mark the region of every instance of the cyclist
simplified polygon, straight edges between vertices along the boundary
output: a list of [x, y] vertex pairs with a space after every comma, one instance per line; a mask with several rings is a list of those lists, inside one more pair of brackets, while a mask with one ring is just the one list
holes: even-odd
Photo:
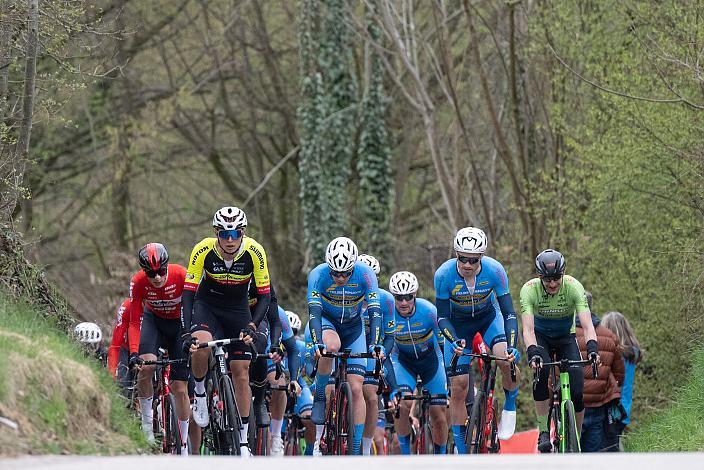
[[[162, 243], [149, 243], [140, 249], [138, 257], [141, 270], [132, 277], [130, 285], [130, 306], [128, 336], [130, 355], [129, 363], [130, 369], [137, 369], [137, 385], [142, 421], [142, 428], [148, 440], [153, 441], [153, 414], [152, 407], [154, 366], [141, 366], [144, 360], [156, 360], [158, 347], [165, 346], [171, 359], [179, 359], [184, 357], [181, 344], [180, 318], [181, 302], [186, 271], [184, 267], [177, 264], [170, 264], [167, 250]], [[180, 433], [183, 443], [187, 443], [190, 408], [187, 383], [190, 374], [186, 364], [172, 364], [170, 376], [172, 380], [171, 388], [175, 401]], [[181, 455], [187, 455], [187, 445], [182, 445]]]
[[[514, 361], [520, 357], [517, 347], [517, 321], [510, 294], [506, 272], [500, 263], [484, 254], [487, 248], [487, 237], [483, 231], [474, 227], [464, 227], [456, 233], [453, 244], [456, 257], [445, 262], [437, 269], [434, 279], [439, 326], [448, 341], [444, 348], [445, 367], [451, 380], [450, 411], [454, 441], [460, 454], [466, 453], [465, 439], [466, 429], [465, 423], [473, 400], [472, 394], [468, 395], [469, 381], [468, 373], [470, 358], [466, 356], [460, 358], [455, 373], [449, 368], [453, 355], [461, 353], [477, 332], [481, 334], [494, 355]], [[499, 439], [508, 439], [514, 434], [516, 417], [516, 399], [518, 392], [518, 379], [512, 382], [509, 364], [503, 361], [499, 363], [506, 397], [498, 433]]]
[[131, 386], [134, 379], [134, 374], [128, 369], [129, 355], [128, 333], [129, 317], [131, 309], [131, 303], [129, 298], [125, 298], [116, 311], [116, 322], [113, 330], [111, 343], [108, 349], [107, 367], [110, 374], [116, 381], [122, 391], [126, 391]]
[[[278, 306], [278, 315], [282, 326], [280, 342], [286, 357], [285, 365], [288, 367], [290, 382], [296, 394], [300, 394], [301, 388], [298, 382], [298, 376], [300, 369], [300, 357], [294, 332], [287, 313], [284, 309]], [[283, 442], [281, 435], [284, 415], [287, 402], [286, 392], [280, 390], [276, 390], [271, 393], [270, 403], [271, 423], [271, 456], [283, 456]], [[285, 385], [286, 381], [284, 376], [276, 378], [275, 363], [279, 361], [282, 354], [281, 348], [277, 346], [278, 350], [277, 357], [268, 361], [268, 380], [273, 385]], [[300, 318], [297, 324], [300, 328]]]
[[[363, 353], [367, 344], [361, 315], [363, 302], [367, 301], [367, 310], [370, 318], [371, 340], [369, 350], [376, 356], [375, 348], [380, 348], [379, 357], [384, 358], [382, 327], [378, 285], [373, 269], [358, 260], [358, 249], [352, 240], [346, 237], [338, 237], [331, 241], [326, 248], [326, 262], [319, 265], [309, 273], [307, 293], [312, 353], [320, 359], [317, 375], [312, 420], [316, 425], [316, 439], [314, 455], [320, 455], [319, 444], [324, 429], [326, 396], [326, 388], [333, 364], [332, 358], [322, 358], [320, 348], [334, 352], [348, 348], [354, 353]], [[352, 452], [357, 456], [360, 452], [361, 439], [365, 418], [365, 410], [362, 388], [366, 367], [365, 359], [351, 359], [348, 364], [348, 379], [353, 395], [354, 430]]]
[[90, 322], [82, 322], [77, 324], [74, 330], [75, 337], [83, 344], [86, 354], [87, 354], [99, 360], [104, 367], [107, 366], [107, 350], [102, 344], [103, 337], [101, 328], [96, 323]]
[[[270, 357], [275, 358], [276, 362], [281, 361], [280, 346], [280, 341], [282, 325], [278, 311], [278, 303], [273, 284], [270, 283], [270, 304], [265, 316], [258, 326], [253, 346], [257, 354], [264, 354], [268, 349]], [[270, 423], [269, 415], [266, 405], [266, 386], [269, 381], [267, 376], [268, 372], [268, 361], [254, 361], [249, 368], [250, 383], [254, 400], [255, 423], [259, 427], [268, 427]], [[248, 297], [250, 314], [254, 316], [257, 303], [257, 290], [256, 283], [250, 282], [249, 286]]]
[[[586, 348], [590, 360], [599, 362], [597, 339], [584, 289], [580, 282], [573, 277], [565, 274], [565, 259], [561, 253], [550, 248], [538, 254], [535, 260], [535, 267], [539, 277], [530, 280], [524, 284], [520, 292], [520, 299], [523, 329], [523, 336], [531, 366], [535, 369], [537, 365], [543, 362], [550, 362], [553, 352], [558, 359], [580, 360], [581, 357], [575, 334], [575, 313], [579, 318], [586, 341]], [[550, 440], [548, 425], [549, 398], [548, 383], [549, 367], [540, 369], [539, 381], [533, 389], [539, 433], [538, 449], [542, 452], [549, 452], [552, 446]], [[582, 366], [571, 366], [569, 371], [570, 385], [570, 393], [577, 417], [577, 431], [580, 432], [584, 413], [583, 394], [584, 377]]]
[[[424, 388], [431, 396], [430, 414], [435, 454], [446, 454], [447, 435], [448, 431], [445, 410], [447, 402], [447, 381], [443, 363], [442, 353], [437, 342], [438, 325], [436, 308], [431, 302], [417, 297], [418, 281], [413, 272], [401, 271], [392, 275], [389, 282], [389, 289], [394, 297], [395, 334], [394, 365], [395, 376], [398, 387], [392, 394], [397, 397], [401, 395], [411, 395], [416, 387], [416, 380], [419, 375]], [[401, 401], [400, 406], [400, 419], [395, 421], [398, 438], [402, 454], [410, 455], [410, 433], [409, 416], [411, 409], [411, 401]]]
[[[366, 415], [362, 437], [362, 455], [370, 455], [378, 420], [379, 404], [379, 398], [377, 391], [379, 384], [379, 379], [374, 377], [376, 361], [368, 358], [363, 387], [363, 393], [366, 405]], [[380, 299], [380, 304], [382, 312], [382, 322], [384, 329], [384, 337], [383, 344], [386, 352], [390, 352], [393, 345], [394, 321], [393, 317], [394, 305], [394, 299], [391, 293], [379, 287]], [[380, 263], [373, 255], [361, 254], [357, 259], [371, 267], [377, 277], [377, 283], [380, 270]], [[372, 344], [371, 331], [369, 317], [365, 306], [363, 313], [363, 319], [367, 344]], [[393, 377], [393, 366], [390, 361], [388, 354], [383, 368], [388, 371], [387, 380], [391, 380], [395, 384]]]
[[[251, 455], [247, 442], [251, 393], [249, 385], [249, 365], [252, 357], [251, 348], [255, 338], [257, 329], [270, 307], [270, 282], [266, 254], [262, 246], [255, 240], [245, 235], [247, 224], [246, 214], [238, 207], [226, 206], [215, 212], [212, 223], [215, 235], [204, 239], [192, 249], [183, 295], [182, 326], [192, 354], [192, 371], [195, 381], [194, 418], [201, 427], [205, 427], [209, 421], [206, 396], [205, 381], [210, 353], [208, 349], [197, 349], [197, 344], [216, 339], [238, 337], [244, 342], [231, 344], [226, 347], [235, 390], [235, 399], [243, 424], [240, 433], [241, 456], [247, 457]], [[248, 287], [251, 280], [255, 283], [257, 291], [257, 301], [253, 315], [248, 308]]]

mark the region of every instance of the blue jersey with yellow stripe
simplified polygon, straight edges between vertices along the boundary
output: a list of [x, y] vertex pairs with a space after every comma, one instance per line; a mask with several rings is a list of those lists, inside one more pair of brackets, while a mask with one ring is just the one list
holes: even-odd
[[431, 353], [438, 353], [439, 349], [437, 338], [439, 333], [437, 313], [436, 307], [426, 299], [416, 298], [415, 303], [415, 310], [412, 315], [406, 317], [401, 315], [398, 311], [394, 309], [394, 320], [395, 326], [394, 330], [395, 350], [401, 355], [414, 359], [419, 359], [426, 356]]
[[458, 318], [471, 319], [477, 317], [493, 316], [501, 312], [497, 298], [509, 293], [508, 280], [505, 270], [499, 262], [489, 256], [482, 256], [481, 261], [481, 271], [476, 275], [474, 288], [468, 287], [464, 279], [457, 270], [457, 261], [454, 257], [442, 264], [437, 270], [434, 277], [434, 282], [436, 294], [436, 301], [449, 299], [452, 318]]
[[365, 300], [368, 308], [375, 307], [380, 309], [380, 295], [376, 275], [371, 267], [361, 262], [356, 262], [352, 275], [344, 286], [338, 286], [332, 277], [330, 269], [326, 263], [320, 264], [309, 273], [307, 298], [309, 307], [320, 306], [324, 317], [341, 324], [351, 323], [360, 321]]

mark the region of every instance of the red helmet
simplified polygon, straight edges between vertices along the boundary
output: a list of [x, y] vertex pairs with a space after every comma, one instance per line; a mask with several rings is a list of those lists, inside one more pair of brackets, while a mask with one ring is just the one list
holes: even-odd
[[159, 243], [149, 243], [142, 248], [139, 252], [139, 264], [143, 269], [151, 271], [157, 271], [164, 267], [167, 267], [169, 258], [168, 253], [164, 245]]

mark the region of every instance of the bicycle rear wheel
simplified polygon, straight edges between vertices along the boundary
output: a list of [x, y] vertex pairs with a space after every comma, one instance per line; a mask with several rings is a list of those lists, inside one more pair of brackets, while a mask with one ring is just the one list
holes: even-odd
[[335, 455], [353, 455], [354, 429], [354, 420], [352, 394], [351, 389], [348, 383], [344, 382], [340, 387], [339, 398], [337, 402], [336, 418], [337, 436], [337, 442], [335, 446]]
[[485, 435], [484, 431], [485, 427], [485, 411], [486, 401], [484, 396], [484, 392], [480, 389], [475, 396], [471, 414], [469, 418], [466, 434], [467, 452], [469, 454], [477, 454], [483, 452], [485, 445]]
[[240, 455], [240, 434], [241, 422], [234, 398], [234, 389], [230, 377], [226, 375], [220, 377], [220, 391], [223, 407], [221, 417], [220, 429], [223, 435], [222, 443], [223, 445], [222, 451], [224, 455]]
[[578, 433], [576, 425], [576, 414], [574, 410], [574, 406], [572, 400], [567, 400], [565, 403], [565, 411], [564, 422], [565, 428], [564, 432], [565, 442], [565, 453], [581, 453]]
[[[176, 414], [175, 400], [172, 393], [168, 393], [162, 402], [163, 410], [162, 416], [163, 421], [161, 424], [164, 431], [162, 449], [164, 453], [177, 454], [181, 453], [182, 440], [178, 423], [178, 418]], [[185, 436], [186, 440], [189, 436]]]

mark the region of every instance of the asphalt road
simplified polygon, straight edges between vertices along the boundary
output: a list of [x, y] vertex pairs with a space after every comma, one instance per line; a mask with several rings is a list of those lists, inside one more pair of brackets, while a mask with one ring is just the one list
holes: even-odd
[[[622, 470], [686, 470], [704, 470], [704, 453], [652, 453], [648, 454], [606, 453], [601, 454], [546, 455], [532, 454], [461, 456], [421, 456], [403, 457], [399, 456], [357, 457], [325, 457], [314, 459], [309, 457], [275, 458], [254, 458], [253, 464], [257, 470], [285, 470], [292, 465], [309, 470], [393, 470], [397, 469], [410, 470], [467, 470], [477, 465], [481, 468], [498, 468], [516, 470], [580, 469], [589, 470], [617, 469]], [[54, 456], [23, 457], [14, 459], [0, 459], [0, 470], [46, 469], [53, 470], [136, 470], [140, 469], [159, 470], [192, 470], [199, 467], [228, 469], [239, 463], [235, 457], [221, 457], [187, 458], [149, 455], [145, 456], [102, 457]]]

